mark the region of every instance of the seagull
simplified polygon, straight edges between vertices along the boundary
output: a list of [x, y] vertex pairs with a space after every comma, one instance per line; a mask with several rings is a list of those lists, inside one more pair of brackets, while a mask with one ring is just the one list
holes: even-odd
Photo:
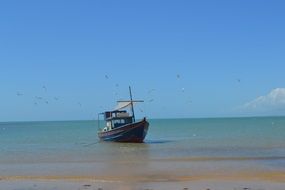
[[108, 75], [105, 75], [105, 79], [109, 79]]
[[152, 92], [156, 90], [154, 89], [150, 89], [149, 91], [148, 89], [148, 94], [152, 93]]
[[178, 74], [176, 76], [178, 80], [180, 78], [180, 74]]
[[23, 94], [19, 92], [17, 92], [17, 96], [22, 96]]
[[153, 102], [154, 100], [155, 99], [151, 99], [147, 102]]
[[47, 89], [45, 85], [42, 87], [46, 92], [47, 90]]
[[114, 86], [119, 87], [119, 84], [118, 83]]
[[82, 104], [79, 102], [78, 103], [78, 104], [81, 108]]
[[44, 102], [47, 104], [49, 104], [49, 102], [47, 101]]
[[44, 99], [42, 97], [36, 96], [35, 97], [36, 99], [40, 100]]
[[54, 101], [55, 99], [57, 102], [58, 98], [59, 97], [54, 97]]

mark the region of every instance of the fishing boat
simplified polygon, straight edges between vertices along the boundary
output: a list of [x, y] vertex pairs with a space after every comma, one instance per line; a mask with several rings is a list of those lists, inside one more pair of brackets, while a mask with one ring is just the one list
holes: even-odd
[[[129, 86], [130, 100], [117, 101], [118, 103], [115, 109], [111, 111], [107, 111], [98, 114], [98, 136], [100, 140], [104, 141], [123, 142], [127, 142], [142, 143], [147, 135], [149, 124], [145, 117], [142, 120], [138, 121], [135, 120], [134, 104], [140, 102], [144, 102], [141, 100], [132, 100], [132, 94], [131, 89]], [[100, 127], [100, 115], [104, 115], [105, 125], [103, 128]], [[129, 107], [129, 113], [127, 110]]]

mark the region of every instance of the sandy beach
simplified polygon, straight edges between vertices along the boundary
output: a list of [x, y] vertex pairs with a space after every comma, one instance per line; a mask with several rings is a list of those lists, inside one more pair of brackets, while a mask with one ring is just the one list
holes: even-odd
[[47, 176], [39, 177], [41, 176], [31, 177], [33, 176], [19, 177], [15, 176], [11, 177], [2, 177], [0, 184], [1, 189], [6, 190], [43, 190], [41, 189], [50, 190], [79, 190], [83, 189], [98, 190], [109, 190], [113, 189], [126, 190], [163, 190], [161, 189], [170, 190], [176, 189], [209, 190], [207, 189], [216, 190], [284, 190], [285, 187], [284, 174], [280, 174], [277, 181], [274, 177], [268, 177], [271, 179], [260, 179], [259, 177], [247, 176], [236, 176], [236, 180], [234, 176], [226, 177], [201, 178], [176, 180], [172, 179], [162, 179], [151, 181], [139, 181], [127, 180], [123, 181], [114, 179], [112, 180], [96, 179], [96, 177], [69, 177]]
[[238, 172], [211, 173], [200, 175], [182, 176], [178, 174], [163, 174], [159, 175], [151, 174], [140, 176], [94, 176], [78, 176], [74, 175], [66, 176], [0, 176], [0, 184], [1, 190], [43, 190], [41, 189], [50, 190], [97, 190], [109, 190], [113, 189], [126, 190], [161, 190], [163, 189], [168, 190], [179, 189], [188, 190], [186, 189], [199, 190], [285, 190], [285, 172], [267, 172], [246, 171], [236, 173]]

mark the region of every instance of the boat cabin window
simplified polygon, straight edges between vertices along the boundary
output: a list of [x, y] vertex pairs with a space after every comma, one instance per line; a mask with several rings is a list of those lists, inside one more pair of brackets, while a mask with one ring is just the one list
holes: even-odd
[[132, 122], [132, 118], [131, 117], [129, 118], [119, 119], [113, 120], [113, 127], [116, 128], [121, 126]]
[[111, 112], [109, 111], [104, 113], [105, 120], [113, 118], [123, 118], [130, 117], [129, 113], [126, 112], [128, 111], [123, 110], [125, 111], [115, 111]]
[[124, 110], [120, 111], [112, 111], [104, 112], [104, 116], [106, 121], [106, 128], [108, 131], [113, 129], [133, 122], [133, 120], [132, 116], [130, 116], [128, 112]]

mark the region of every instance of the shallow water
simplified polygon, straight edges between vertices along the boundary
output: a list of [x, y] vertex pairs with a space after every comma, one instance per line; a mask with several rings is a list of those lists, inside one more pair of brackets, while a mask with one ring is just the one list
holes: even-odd
[[18, 122], [0, 123], [0, 169], [1, 175], [105, 175], [119, 175], [123, 172], [127, 175], [162, 175], [166, 173], [174, 173], [184, 175], [192, 175], [206, 171], [248, 170], [285, 171], [285, 117], [259, 117], [257, 118], [230, 118], [208, 119], [160, 119], [150, 120], [149, 132], [144, 144], [122, 143], [111, 143], [99, 142], [97, 136], [97, 122], [93, 121], [34, 122]]

